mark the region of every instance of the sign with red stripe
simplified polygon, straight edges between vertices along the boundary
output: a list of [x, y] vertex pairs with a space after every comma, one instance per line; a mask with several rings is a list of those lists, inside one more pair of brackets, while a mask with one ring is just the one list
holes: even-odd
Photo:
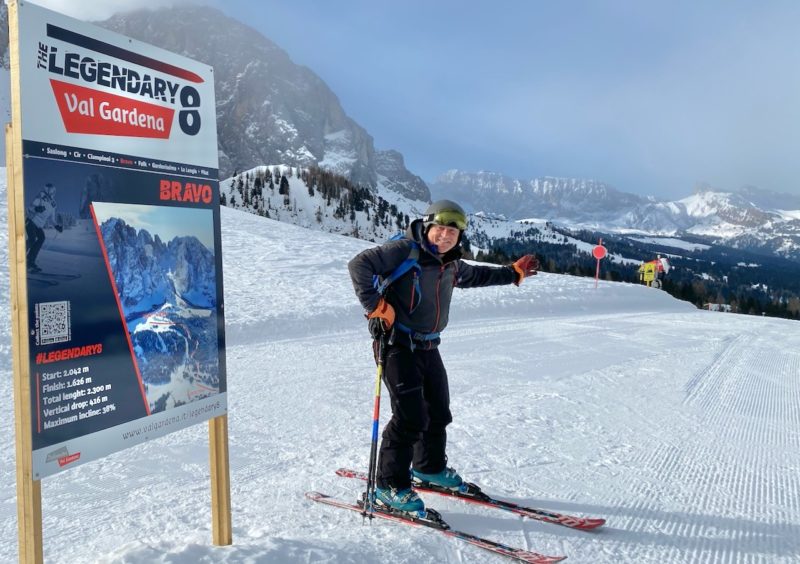
[[106, 92], [95, 90], [82, 86], [51, 79], [51, 85], [67, 132], [76, 133], [169, 139], [174, 113], [172, 109]]
[[20, 100], [22, 124], [28, 140], [136, 155], [217, 169], [216, 110], [214, 100], [213, 69], [197, 62], [111, 32], [26, 3], [20, 6], [21, 22], [19, 65], [21, 86], [25, 94]]
[[24, 262], [20, 252], [15, 261], [27, 270], [27, 302], [17, 306], [27, 316], [29, 332], [26, 382], [30, 382], [30, 424], [33, 479], [39, 479], [227, 413], [217, 139], [213, 68], [22, 1], [16, 5], [16, 58], [12, 63], [15, 145], [19, 150], [23, 195], [26, 237]]

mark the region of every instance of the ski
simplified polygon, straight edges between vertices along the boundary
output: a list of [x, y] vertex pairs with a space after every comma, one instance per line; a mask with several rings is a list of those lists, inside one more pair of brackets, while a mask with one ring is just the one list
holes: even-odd
[[71, 274], [55, 273], [47, 272], [39, 270], [40, 271], [28, 271], [28, 276], [38, 277], [45, 279], [65, 281], [69, 281], [77, 279], [81, 277], [81, 274]]
[[[581, 517], [518, 505], [512, 502], [500, 500], [492, 497], [483, 492], [478, 486], [472, 483], [465, 482], [466, 491], [457, 491], [430, 484], [413, 483], [413, 487], [416, 491], [424, 493], [433, 493], [462, 500], [471, 503], [487, 507], [492, 507], [511, 512], [526, 517], [545, 522], [557, 524], [579, 530], [593, 530], [605, 524], [605, 519]], [[364, 472], [343, 468], [336, 470], [337, 475], [348, 478], [366, 480], [367, 476]]]
[[[567, 556], [549, 556], [509, 546], [465, 532], [453, 530], [448, 525], [435, 510], [427, 509], [424, 517], [404, 513], [376, 509], [368, 515], [395, 522], [407, 524], [413, 526], [423, 526], [439, 532], [447, 536], [456, 538], [478, 547], [494, 553], [506, 556], [519, 561], [531, 564], [549, 564], [563, 561]], [[362, 505], [351, 503], [317, 492], [306, 492], [305, 496], [313, 501], [327, 505], [365, 514]]]
[[56, 281], [40, 278], [38, 278], [34, 275], [28, 274], [27, 277], [28, 282], [35, 283], [33, 284], [44, 287], [50, 287], [58, 285], [58, 282]]

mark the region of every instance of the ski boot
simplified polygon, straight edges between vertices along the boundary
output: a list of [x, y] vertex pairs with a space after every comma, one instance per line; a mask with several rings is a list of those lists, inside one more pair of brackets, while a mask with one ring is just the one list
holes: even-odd
[[410, 488], [401, 489], [391, 488], [382, 488], [378, 487], [375, 491], [375, 500], [377, 508], [382, 506], [391, 510], [397, 511], [414, 515], [421, 517], [425, 517], [425, 507], [423, 502], [419, 496]]
[[465, 483], [459, 474], [452, 468], [447, 467], [440, 472], [432, 474], [421, 473], [413, 469], [411, 470], [412, 483], [427, 486], [436, 486], [443, 489], [447, 489], [455, 491], [460, 491], [464, 488]]

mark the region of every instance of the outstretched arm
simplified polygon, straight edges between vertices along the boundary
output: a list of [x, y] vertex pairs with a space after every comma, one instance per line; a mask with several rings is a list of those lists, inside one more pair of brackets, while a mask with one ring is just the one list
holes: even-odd
[[458, 263], [458, 272], [456, 286], [464, 288], [512, 284], [519, 285], [524, 278], [531, 275], [535, 275], [539, 265], [535, 257], [527, 254], [512, 265], [500, 267], [494, 267], [483, 265], [472, 265], [461, 260]]

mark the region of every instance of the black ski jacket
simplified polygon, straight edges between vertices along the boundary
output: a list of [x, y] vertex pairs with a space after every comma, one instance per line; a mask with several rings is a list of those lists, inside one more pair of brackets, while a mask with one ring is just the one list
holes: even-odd
[[[396, 280], [389, 286], [384, 297], [395, 309], [396, 321], [414, 332], [424, 334], [439, 333], [447, 326], [451, 299], [454, 286], [464, 288], [511, 284], [519, 278], [512, 266], [496, 267], [471, 265], [463, 261], [460, 244], [441, 257], [431, 249], [424, 234], [423, 222], [418, 219], [410, 224], [405, 239], [390, 241], [378, 247], [371, 248], [361, 252], [347, 264], [357, 297], [367, 313], [372, 312], [381, 298], [373, 283], [373, 274], [383, 278], [390, 276], [412, 251], [412, 239], [419, 245], [419, 271], [412, 269]], [[413, 278], [419, 274], [419, 297]], [[418, 303], [417, 307], [411, 311], [413, 305]], [[438, 344], [438, 339], [430, 344]]]

